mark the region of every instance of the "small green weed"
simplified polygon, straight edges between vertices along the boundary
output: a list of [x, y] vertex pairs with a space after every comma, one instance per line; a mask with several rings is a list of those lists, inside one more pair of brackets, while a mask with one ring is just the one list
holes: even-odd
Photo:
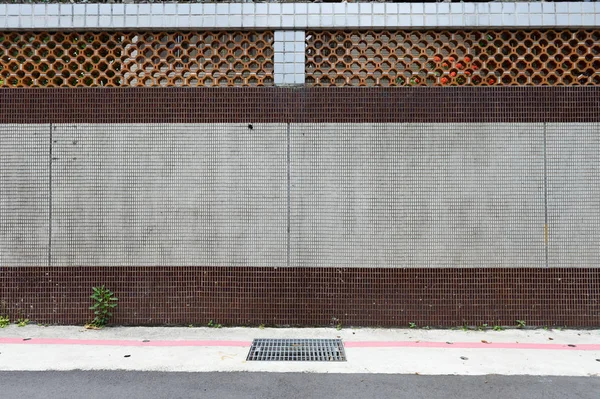
[[18, 327], [24, 327], [29, 324], [29, 319], [21, 318], [19, 318], [16, 323]]
[[409, 328], [413, 329], [416, 328], [417, 328], [417, 324], [413, 322], [409, 322]]
[[504, 329], [503, 327], [499, 325], [495, 325], [493, 328], [494, 331], [503, 331]]
[[523, 320], [516, 320], [516, 322], [517, 328], [521, 329], [526, 327], [526, 322]]
[[331, 326], [336, 328], [336, 330], [341, 330], [342, 326], [342, 323], [340, 319], [334, 316], [332, 316], [330, 324]]
[[92, 287], [93, 293], [90, 297], [94, 303], [89, 309], [94, 311], [95, 317], [89, 325], [93, 328], [101, 328], [105, 326], [112, 315], [111, 310], [115, 308], [117, 305], [118, 298], [114, 297], [114, 293], [103, 285], [99, 287]]
[[213, 322], [213, 320], [211, 320], [209, 321], [207, 326], [211, 328], [222, 328], [222, 325], [218, 323]]
[[260, 324], [259, 327], [259, 329], [263, 330], [264, 328], [265, 330], [265, 325], [264, 324]]
[[0, 328], [2, 328], [6, 327], [10, 324], [10, 320], [8, 316], [0, 316]]

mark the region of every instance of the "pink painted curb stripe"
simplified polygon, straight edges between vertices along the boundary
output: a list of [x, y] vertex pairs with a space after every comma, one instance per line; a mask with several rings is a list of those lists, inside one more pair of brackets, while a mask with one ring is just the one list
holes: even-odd
[[21, 338], [0, 338], [0, 344], [22, 344], [45, 345], [85, 345], [108, 346], [133, 346], [142, 347], [146, 346], [153, 347], [200, 347], [204, 346], [209, 347], [217, 346], [230, 347], [250, 347], [252, 342], [246, 341], [220, 341], [216, 340], [196, 341], [164, 341], [160, 340], [147, 342], [128, 340], [95, 340], [46, 338], [33, 338], [29, 340], [24, 340]]
[[405, 341], [374, 341], [370, 342], [344, 342], [345, 348], [384, 348], [397, 347], [420, 348], [443, 348], [450, 349], [454, 348], [463, 349], [512, 349], [535, 350], [573, 350], [596, 351], [600, 350], [600, 344], [580, 344], [573, 346], [566, 344], [552, 344], [530, 343], [496, 343], [466, 342], [454, 342], [450, 344], [443, 342], [427, 342]]
[[[391, 341], [349, 341], [344, 343], [345, 348], [384, 348], [401, 347], [410, 348], [483, 349], [511, 349], [534, 350], [569, 350], [592, 351], [600, 351], [600, 344], [580, 344], [572, 347], [567, 344], [514, 343], [495, 343], [467, 342], [455, 342], [451, 344], [444, 342]], [[48, 338], [34, 338], [27, 340], [20, 338], [0, 338], [0, 344], [52, 345], [85, 345], [108, 346], [149, 347], [250, 347], [251, 341], [202, 340], [172, 341], [159, 340], [146, 342], [129, 340], [105, 340], [97, 339], [93, 340]]]

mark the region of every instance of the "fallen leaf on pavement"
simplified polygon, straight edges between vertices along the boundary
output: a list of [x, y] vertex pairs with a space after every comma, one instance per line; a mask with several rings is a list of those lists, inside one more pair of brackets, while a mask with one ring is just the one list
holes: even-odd
[[96, 330], [100, 330], [101, 328], [98, 327], [93, 325], [87, 324], [83, 327], [86, 329]]

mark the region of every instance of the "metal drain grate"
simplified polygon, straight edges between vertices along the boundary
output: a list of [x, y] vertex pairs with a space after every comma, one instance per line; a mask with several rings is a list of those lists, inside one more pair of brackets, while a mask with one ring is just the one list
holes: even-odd
[[342, 341], [341, 339], [254, 339], [247, 357], [247, 361], [328, 361], [326, 362], [346, 361], [346, 357]]

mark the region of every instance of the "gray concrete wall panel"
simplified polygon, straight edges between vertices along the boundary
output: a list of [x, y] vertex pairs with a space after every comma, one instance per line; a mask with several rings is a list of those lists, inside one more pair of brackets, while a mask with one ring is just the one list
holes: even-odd
[[550, 266], [563, 267], [598, 267], [600, 262], [600, 124], [550, 123], [547, 127], [548, 193], [549, 249], [549, 258]]
[[[399, 267], [542, 267], [546, 266], [544, 187], [544, 136], [546, 143], [548, 245], [547, 264], [551, 267], [597, 267], [600, 253], [600, 124], [294, 124], [290, 125], [289, 168], [286, 124], [255, 124], [252, 130], [241, 124], [142, 124], [56, 125], [53, 129], [50, 149], [50, 125], [0, 125], [0, 266], [48, 266], [50, 253], [52, 266], [159, 265]], [[288, 169], [290, 173], [288, 220]]]
[[49, 125], [0, 125], [0, 266], [48, 266], [49, 196], [49, 160], [50, 130]]
[[291, 135], [292, 171], [291, 188], [291, 266], [417, 267], [538, 267], [544, 264], [543, 133], [542, 124], [313, 124], [293, 125]]
[[252, 130], [241, 124], [180, 125], [138, 124], [114, 125], [80, 125], [56, 125], [55, 142], [52, 254], [52, 265], [150, 265], [280, 266], [286, 262], [286, 209], [287, 205], [286, 136], [285, 125], [269, 124], [255, 124]]

